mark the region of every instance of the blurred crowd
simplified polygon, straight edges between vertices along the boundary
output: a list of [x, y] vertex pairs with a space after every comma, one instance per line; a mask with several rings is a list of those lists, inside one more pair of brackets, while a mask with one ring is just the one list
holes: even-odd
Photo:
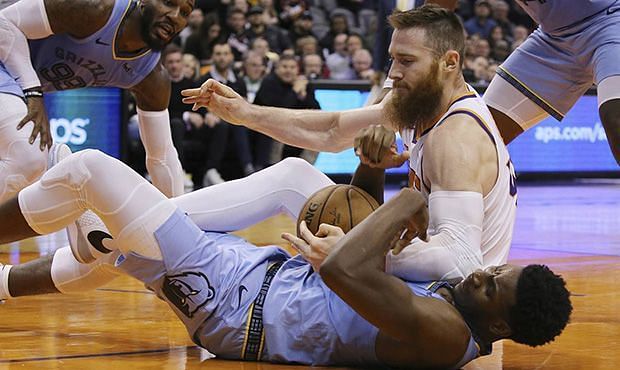
[[[406, 10], [425, 0], [197, 0], [187, 26], [162, 54], [162, 61], [173, 82], [172, 94], [169, 107], [174, 142], [186, 172], [192, 176], [187, 187], [199, 188], [250, 174], [289, 156], [300, 156], [313, 163], [316, 153], [286, 146], [265, 136], [242, 127], [227, 124], [204, 109], [195, 112], [181, 101], [180, 90], [199, 86], [208, 79], [213, 78], [229, 86], [255, 104], [300, 109], [320, 109], [312, 88], [312, 80], [320, 79], [341, 80], [366, 80], [373, 85], [381, 85], [389, 66], [387, 51], [391, 34], [386, 18], [395, 9]], [[460, 0], [457, 9], [468, 33], [467, 38], [464, 73], [466, 81], [476, 86], [487, 86], [497, 68], [515, 48], [523, 42], [536, 25], [513, 0]], [[132, 163], [139, 167], [144, 154], [138, 140], [133, 140]], [[133, 123], [134, 131], [137, 138], [137, 124]]]

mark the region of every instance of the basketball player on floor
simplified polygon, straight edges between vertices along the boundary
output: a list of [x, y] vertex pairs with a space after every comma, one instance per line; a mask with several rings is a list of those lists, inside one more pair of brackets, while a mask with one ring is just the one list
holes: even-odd
[[[612, 153], [620, 165], [620, 62], [620, 0], [599, 0], [582, 3], [569, 0], [548, 0], [544, 1], [516, 1], [540, 26], [524, 43], [517, 48], [501, 66], [484, 95], [484, 100], [488, 105], [506, 144], [550, 115], [558, 120], [562, 119], [578, 99], [595, 83], [597, 87], [599, 113]], [[345, 112], [306, 114], [302, 112], [292, 120], [288, 119], [293, 113], [249, 106], [228, 91], [220, 88], [215, 81], [207, 81], [200, 89], [187, 91], [187, 102], [209, 105], [213, 112], [234, 123], [243, 125], [271, 136], [285, 143], [319, 151], [337, 152], [350, 146], [351, 140], [360, 128], [385, 121], [381, 114], [381, 107], [373, 106]], [[453, 10], [457, 1], [451, 0], [443, 3]]]
[[[128, 89], [135, 95], [140, 125], [140, 132], [147, 154], [147, 167], [155, 185], [168, 197], [183, 194], [183, 173], [176, 151], [172, 143], [167, 107], [170, 93], [170, 79], [159, 62], [160, 52], [185, 26], [194, 4], [193, 0], [166, 1], [162, 0], [111, 0], [83, 1], [22, 0], [0, 11], [0, 104], [3, 108], [0, 117], [0, 201], [10, 199], [20, 190], [40, 177], [47, 167], [47, 148], [53, 144], [42, 96], [44, 92], [72, 89], [90, 86], [110, 86]], [[30, 126], [33, 121], [31, 134], [26, 128]], [[39, 145], [34, 144], [40, 134]]]
[[[553, 340], [566, 327], [572, 308], [564, 281], [543, 265], [525, 266], [504, 265], [476, 271], [453, 287], [448, 284], [420, 284], [395, 278], [384, 271], [385, 255], [392, 246], [408, 242], [400, 239], [406, 229], [409, 237], [425, 239], [428, 222], [425, 200], [419, 192], [409, 189], [403, 190], [346, 235], [338, 228], [325, 226], [322, 242], [332, 244], [330, 256], [318, 266], [318, 274], [302, 256], [293, 258], [277, 247], [257, 248], [232, 235], [202, 231], [169, 199], [120, 161], [93, 150], [85, 150], [70, 156], [45, 173], [42, 178], [0, 206], [0, 244], [61, 230], [89, 208], [104, 221], [122, 254], [115, 261], [116, 266], [140, 280], [164, 300], [184, 324], [194, 342], [223, 358], [323, 365], [377, 365], [412, 368], [458, 368], [487, 351], [493, 341], [506, 338], [535, 347]], [[302, 232], [307, 242], [315, 236]], [[301, 245], [291, 234], [287, 238]]]

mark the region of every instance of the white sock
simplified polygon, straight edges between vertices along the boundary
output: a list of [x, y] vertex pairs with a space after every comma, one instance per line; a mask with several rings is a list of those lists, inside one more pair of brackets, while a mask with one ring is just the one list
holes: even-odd
[[12, 267], [12, 265], [0, 265], [0, 300], [4, 300], [7, 299], [12, 298], [9, 291], [8, 283], [9, 277], [9, 273]]

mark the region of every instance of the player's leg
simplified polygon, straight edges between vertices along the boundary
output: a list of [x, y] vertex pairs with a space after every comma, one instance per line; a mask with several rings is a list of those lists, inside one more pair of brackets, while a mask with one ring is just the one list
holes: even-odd
[[118, 248], [124, 253], [133, 252], [150, 258], [161, 259], [161, 253], [153, 234], [177, 209], [164, 195], [128, 167], [117, 160], [97, 151], [86, 150], [70, 156], [51, 169], [38, 181], [20, 192], [17, 201], [11, 200], [0, 207], [0, 216], [3, 220], [12, 215], [19, 220], [12, 222], [14, 227], [0, 226], [0, 243], [17, 240], [28, 234], [46, 234], [62, 229], [79, 217], [86, 209], [90, 209], [101, 218], [117, 241]]
[[[610, 148], [619, 166], [620, 164], [620, 90], [616, 92], [617, 98], [605, 101], [605, 102], [599, 105], [599, 112], [602, 124], [603, 124]], [[618, 81], [614, 87], [616, 90], [619, 87], [620, 81]]]
[[[600, 117], [612, 152], [618, 164], [620, 165], [620, 54], [620, 11], [603, 15], [601, 21], [596, 23], [590, 31], [592, 35], [593, 43], [597, 46], [592, 58], [595, 80], [597, 86], [598, 104]], [[592, 45], [591, 41], [588, 46]]]
[[12, 94], [0, 93], [0, 140], [0, 203], [15, 196], [18, 191], [35, 181], [42, 175], [47, 166], [47, 151], [41, 151], [37, 142], [31, 145], [28, 141], [31, 133], [32, 123], [28, 124], [20, 130], [16, 128], [19, 122], [26, 116], [27, 110], [25, 102], [20, 98]]
[[579, 65], [569, 51], [559, 52], [573, 41], [566, 39], [552, 39], [537, 29], [499, 68], [484, 95], [484, 99], [491, 111], [505, 143], [509, 143], [521, 133], [532, 127], [550, 115], [560, 121], [566, 113], [591, 85], [592, 75]]
[[119, 253], [116, 253], [103, 257], [90, 264], [84, 264], [77, 261], [74, 257], [69, 247], [64, 247], [57, 250], [51, 255], [46, 256], [18, 265], [0, 265], [0, 300], [24, 296], [57, 293], [69, 294], [90, 291], [106, 284], [118, 276], [122, 272], [113, 265]]
[[183, 211], [203, 230], [216, 231], [234, 231], [250, 226], [270, 217], [282, 212], [293, 218], [297, 217], [308, 197], [320, 189], [333, 184], [327, 176], [305, 161], [298, 158], [288, 158], [278, 163], [244, 178], [198, 190], [173, 199], [174, 203]]
[[[327, 176], [305, 161], [297, 158], [288, 158], [278, 163], [244, 178], [198, 190], [172, 199], [175, 205], [187, 214], [196, 225], [204, 230], [225, 232], [243, 229], [282, 212], [293, 218], [297, 217], [308, 197], [320, 189], [333, 184]], [[110, 234], [102, 221], [92, 214], [88, 217], [88, 227], [73, 228], [69, 229], [73, 252], [78, 254], [77, 259], [82, 262], [93, 262], [97, 256], [101, 256], [103, 248], [101, 236]], [[105, 239], [105, 249], [114, 249], [115, 240]], [[89, 214], [85, 213], [80, 219], [84, 219]]]

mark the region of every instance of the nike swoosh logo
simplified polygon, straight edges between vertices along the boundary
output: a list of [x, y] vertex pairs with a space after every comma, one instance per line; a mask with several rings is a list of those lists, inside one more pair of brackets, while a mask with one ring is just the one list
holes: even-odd
[[239, 298], [238, 309], [239, 307], [240, 309], [242, 296], [245, 290], [246, 293], [248, 290], [244, 285], [240, 285], [242, 286], [239, 286]]
[[614, 6], [612, 5], [611, 7], [607, 9], [607, 15], [610, 15], [618, 11], [619, 9], [620, 11], [620, 5], [618, 6]]
[[108, 239], [114, 239], [111, 235], [105, 232], [98, 230], [94, 230], [88, 233], [87, 238], [90, 244], [96, 249], [100, 252], [106, 254], [113, 252], [104, 246], [103, 240]]
[[110, 44], [102, 41], [100, 40], [102, 39], [98, 38], [95, 40], [96, 44], [107, 46], [110, 46]]

